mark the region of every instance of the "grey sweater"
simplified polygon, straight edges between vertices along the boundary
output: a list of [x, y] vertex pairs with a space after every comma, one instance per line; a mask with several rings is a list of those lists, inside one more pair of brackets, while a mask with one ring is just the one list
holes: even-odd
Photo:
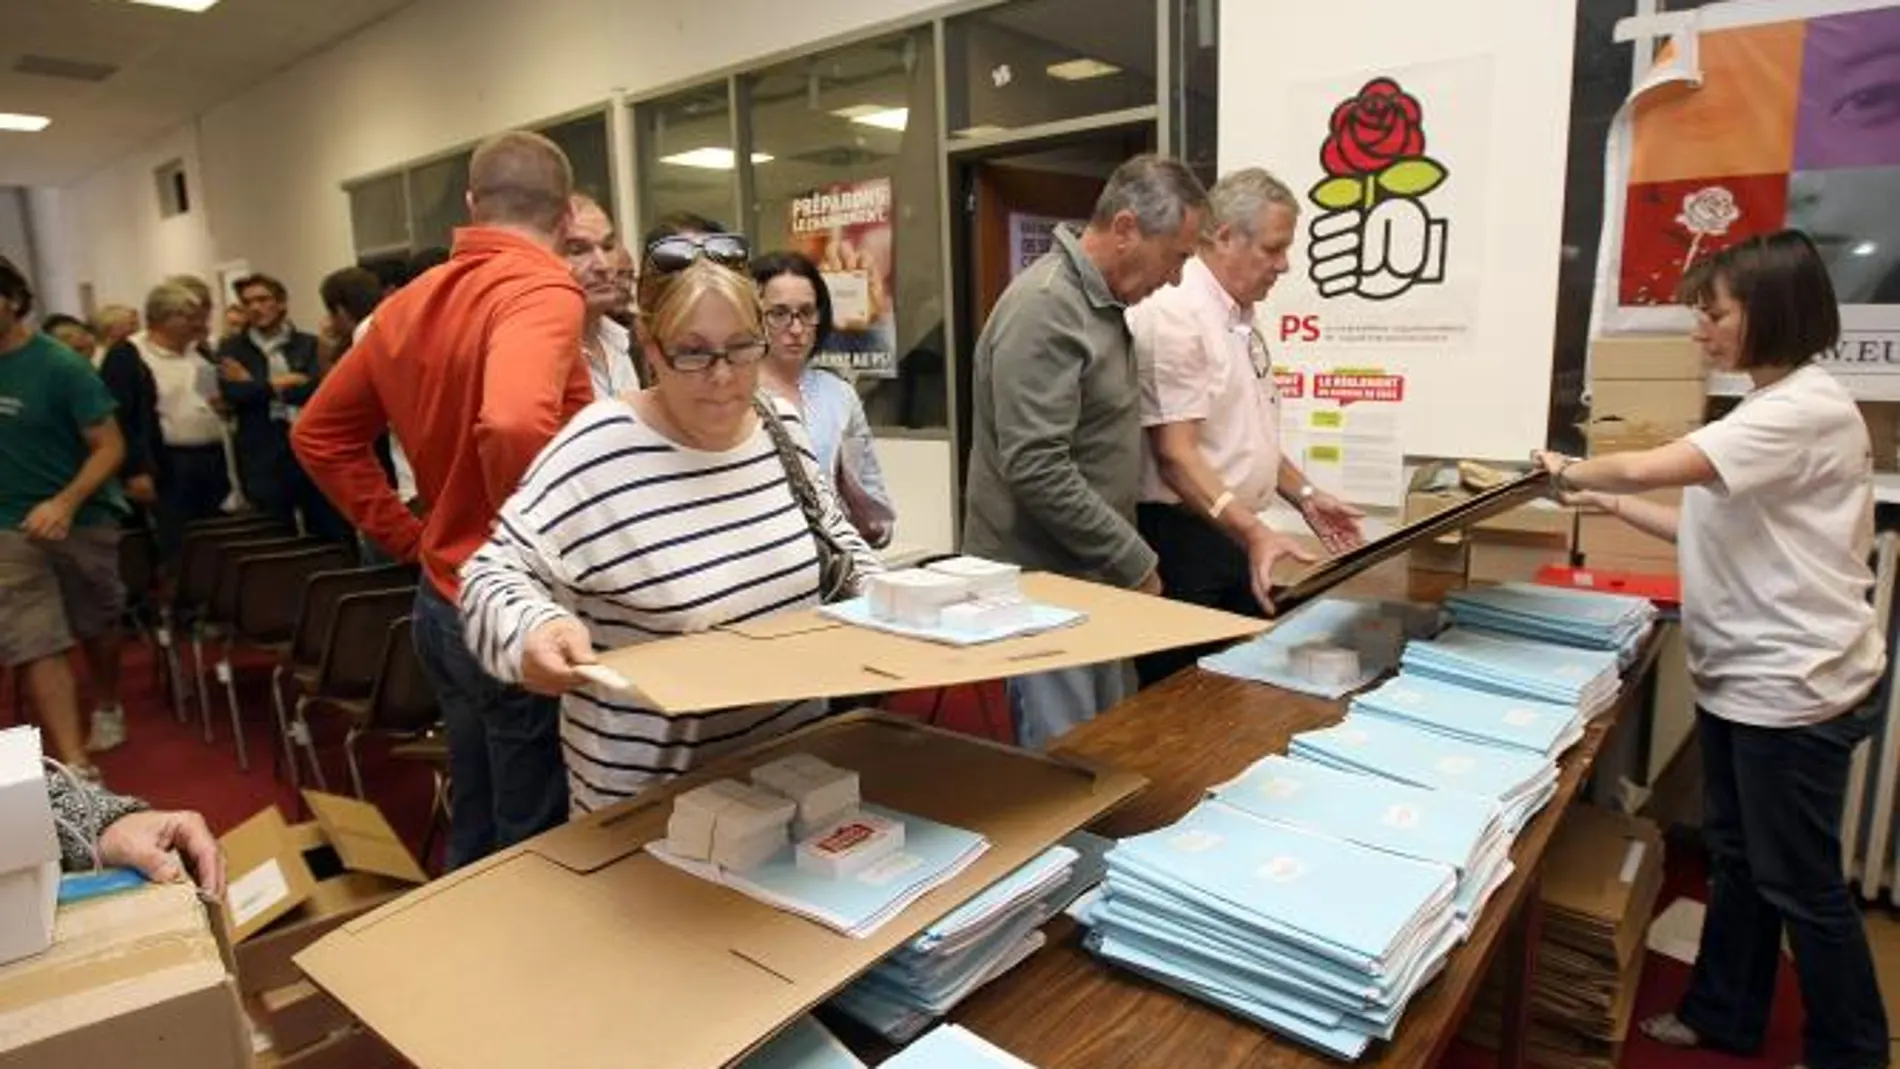
[[93, 848], [105, 829], [123, 816], [150, 808], [144, 801], [128, 796], [117, 795], [100, 787], [72, 781], [65, 776], [48, 771], [46, 778], [62, 855], [62, 870], [83, 871], [91, 869], [94, 863]]
[[1055, 233], [1055, 247], [1018, 276], [999, 299], [977, 343], [972, 371], [973, 419], [963, 535], [965, 552], [1040, 570], [1133, 588], [1153, 569], [1157, 557], [1139, 536], [1134, 522], [1141, 472], [1140, 389], [1124, 307], [1080, 247], [1077, 232], [1065, 226]]

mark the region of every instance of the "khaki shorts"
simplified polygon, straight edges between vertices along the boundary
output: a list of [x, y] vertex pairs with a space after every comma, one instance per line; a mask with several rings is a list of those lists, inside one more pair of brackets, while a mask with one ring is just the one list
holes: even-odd
[[53, 543], [35, 540], [18, 531], [0, 531], [0, 665], [19, 666], [67, 651], [76, 641], [104, 634], [118, 626], [124, 609], [124, 592], [119, 573], [118, 528], [90, 526], [72, 529], [65, 539]]

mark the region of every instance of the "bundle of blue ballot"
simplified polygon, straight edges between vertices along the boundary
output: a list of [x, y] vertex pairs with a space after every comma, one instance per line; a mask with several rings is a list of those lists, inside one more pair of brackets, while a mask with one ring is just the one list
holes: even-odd
[[1622, 667], [1631, 663], [1658, 616], [1654, 605], [1646, 599], [1617, 594], [1523, 583], [1509, 583], [1498, 586], [1457, 590], [1448, 595], [1445, 603], [1455, 624], [1550, 643], [1617, 652]]
[[1215, 800], [1260, 817], [1414, 859], [1448, 865], [1458, 872], [1459, 883], [1454, 904], [1459, 921], [1467, 932], [1491, 896], [1514, 871], [1508, 855], [1512, 839], [1497, 801], [1463, 792], [1433, 790], [1278, 755], [1268, 755], [1233, 780], [1213, 790]]
[[932, 925], [833, 997], [833, 1006], [895, 1042], [907, 1042], [984, 985], [1015, 966], [1044, 943], [1040, 927], [1086, 886], [1099, 881], [1107, 843], [1085, 844], [1086, 853], [1062, 844], [1052, 848]]
[[1584, 722], [1576, 707], [1469, 689], [1426, 676], [1404, 673], [1355, 698], [1349, 707], [1352, 712], [1402, 721], [1418, 727], [1468, 741], [1526, 751], [1552, 760], [1560, 756], [1583, 737]]
[[1618, 656], [1613, 652], [1575, 648], [1453, 626], [1433, 640], [1408, 642], [1401, 659], [1402, 670], [1413, 675], [1430, 677], [1467, 688], [1575, 707], [1587, 719], [1613, 704], [1620, 681]]
[[1391, 1038], [1408, 1002], [1438, 971], [1462, 932], [1455, 919], [1456, 871], [1449, 865], [1420, 861], [1265, 820], [1216, 800], [1207, 800], [1172, 827], [1124, 840], [1110, 853], [1102, 897], [1092, 909], [1088, 945], [1101, 956], [1339, 1058], [1357, 1058], [1375, 1038]]
[[1386, 718], [1351, 713], [1335, 726], [1295, 735], [1288, 752], [1294, 757], [1349, 772], [1374, 775], [1425, 788], [1458, 791], [1495, 799], [1502, 808], [1505, 825], [1513, 835], [1554, 796], [1559, 776], [1555, 765], [1549, 760], [1527, 752], [1469, 742]]

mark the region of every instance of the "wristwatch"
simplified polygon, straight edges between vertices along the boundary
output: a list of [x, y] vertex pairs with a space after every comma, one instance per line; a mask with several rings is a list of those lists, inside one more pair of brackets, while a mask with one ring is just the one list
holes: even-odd
[[1316, 487], [1310, 483], [1302, 485], [1298, 493], [1298, 505], [1303, 508], [1310, 504], [1318, 492]]

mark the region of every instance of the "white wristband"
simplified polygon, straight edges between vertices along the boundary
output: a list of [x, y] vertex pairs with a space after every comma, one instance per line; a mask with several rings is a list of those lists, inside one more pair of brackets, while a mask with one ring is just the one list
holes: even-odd
[[1210, 507], [1208, 511], [1210, 518], [1218, 520], [1228, 505], [1232, 503], [1235, 497], [1234, 493], [1230, 491], [1223, 491]]

